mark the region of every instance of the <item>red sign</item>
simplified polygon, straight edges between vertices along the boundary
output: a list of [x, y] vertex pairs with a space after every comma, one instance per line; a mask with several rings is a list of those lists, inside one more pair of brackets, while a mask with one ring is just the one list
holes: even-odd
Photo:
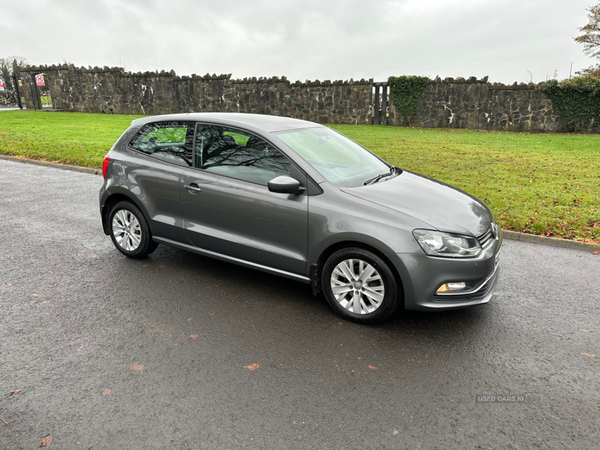
[[43, 74], [39, 74], [35, 76], [37, 86], [45, 86], [44, 78]]
[[4, 91], [4, 87], [3, 82], [0, 78], [0, 92]]

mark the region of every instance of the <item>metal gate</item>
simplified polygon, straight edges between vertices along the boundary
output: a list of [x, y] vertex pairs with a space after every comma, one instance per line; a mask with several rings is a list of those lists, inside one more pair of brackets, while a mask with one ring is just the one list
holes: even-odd
[[374, 125], [388, 125], [388, 119], [392, 117], [390, 109], [389, 87], [387, 82], [373, 83], [373, 112], [371, 124]]
[[42, 73], [38, 74], [31, 74], [30, 93], [33, 101], [33, 105], [35, 110], [40, 110], [48, 108], [50, 109], [53, 107], [52, 100], [49, 87], [45, 75]]

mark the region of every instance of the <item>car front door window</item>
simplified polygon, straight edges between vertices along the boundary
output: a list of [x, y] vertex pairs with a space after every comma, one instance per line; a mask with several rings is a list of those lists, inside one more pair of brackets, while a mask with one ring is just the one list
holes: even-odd
[[206, 171], [266, 186], [270, 180], [281, 175], [290, 175], [291, 163], [281, 152], [262, 139], [250, 134], [223, 127], [211, 125], [198, 125], [196, 136], [196, 166]]

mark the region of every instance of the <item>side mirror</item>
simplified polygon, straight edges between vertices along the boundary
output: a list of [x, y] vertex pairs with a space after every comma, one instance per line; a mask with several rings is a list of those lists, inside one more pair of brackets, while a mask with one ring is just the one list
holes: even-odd
[[276, 193], [291, 194], [298, 194], [304, 191], [306, 189], [300, 186], [300, 182], [292, 177], [286, 176], [279, 176], [268, 182], [268, 187], [269, 191]]

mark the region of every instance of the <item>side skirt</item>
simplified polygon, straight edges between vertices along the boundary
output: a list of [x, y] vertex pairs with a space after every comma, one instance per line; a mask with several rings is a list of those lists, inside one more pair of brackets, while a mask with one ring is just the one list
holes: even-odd
[[288, 278], [308, 284], [310, 283], [310, 278], [278, 269], [243, 260], [207, 250], [201, 248], [159, 237], [152, 237], [155, 242], [160, 243], [179, 248], [195, 253], [217, 259], [236, 264], [269, 273]]

